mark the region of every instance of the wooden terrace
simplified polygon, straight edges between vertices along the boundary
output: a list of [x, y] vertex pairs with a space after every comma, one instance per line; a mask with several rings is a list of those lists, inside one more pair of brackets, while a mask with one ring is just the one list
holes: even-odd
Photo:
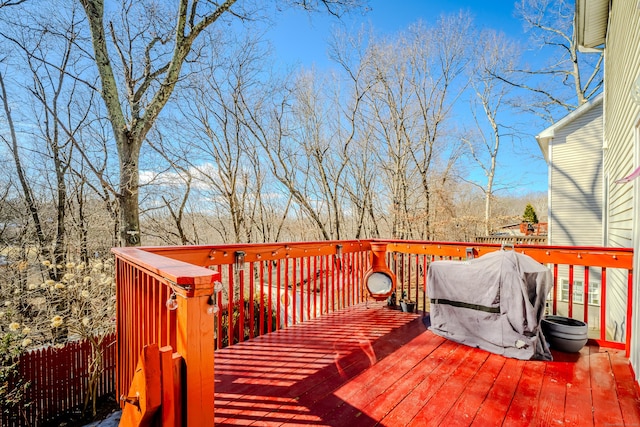
[[300, 325], [216, 351], [215, 382], [215, 425], [221, 425], [396, 426], [501, 426], [557, 425], [574, 426], [640, 426], [640, 397], [624, 351], [589, 345], [578, 354], [553, 352], [554, 361], [524, 361], [512, 359], [449, 341], [426, 330], [422, 314], [403, 313], [378, 304], [357, 305]]
[[[368, 299], [362, 283], [373, 253], [383, 247], [387, 265], [397, 277], [397, 293], [417, 302], [419, 310], [428, 309], [425, 274], [431, 262], [438, 259], [463, 259], [468, 252], [476, 256], [500, 249], [500, 245], [463, 243], [387, 241], [340, 241], [273, 244], [114, 249], [116, 258], [118, 359], [118, 388], [124, 410], [121, 425], [199, 426], [204, 425], [301, 425], [353, 426], [454, 425], [574, 425], [579, 426], [640, 425], [640, 392], [628, 359], [633, 331], [612, 326], [607, 304], [622, 294], [632, 295], [632, 249], [624, 249], [520, 245], [515, 247], [552, 269], [555, 286], [548, 302], [549, 311], [583, 320], [589, 323], [591, 343], [578, 354], [553, 353], [554, 361], [520, 361], [445, 340], [426, 329], [429, 318], [426, 312], [407, 313]], [[590, 280], [600, 283], [599, 304], [582, 304], [573, 287], [579, 287], [588, 296]], [[631, 326], [631, 299], [624, 299], [623, 322]], [[559, 278], [568, 273], [568, 295], [561, 292]], [[160, 362], [151, 355], [150, 347], [160, 348]]]

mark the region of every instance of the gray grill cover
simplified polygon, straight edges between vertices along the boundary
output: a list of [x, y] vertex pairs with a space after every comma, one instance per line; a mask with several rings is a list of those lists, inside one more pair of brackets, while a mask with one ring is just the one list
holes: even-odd
[[435, 261], [428, 268], [427, 289], [430, 300], [431, 329], [434, 333], [457, 342], [509, 357], [526, 360], [533, 359], [551, 360], [552, 358], [540, 326], [544, 312], [546, 297], [552, 286], [552, 276], [550, 270], [527, 255], [501, 250], [467, 261]]

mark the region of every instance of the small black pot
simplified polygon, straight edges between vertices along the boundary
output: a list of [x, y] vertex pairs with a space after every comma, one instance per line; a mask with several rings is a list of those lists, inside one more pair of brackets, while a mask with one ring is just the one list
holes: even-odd
[[404, 312], [414, 312], [415, 308], [415, 302], [400, 301], [401, 310]]

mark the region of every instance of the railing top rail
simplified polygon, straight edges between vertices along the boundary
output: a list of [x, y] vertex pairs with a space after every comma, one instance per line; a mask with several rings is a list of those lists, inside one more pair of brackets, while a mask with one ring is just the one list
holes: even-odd
[[192, 296], [196, 295], [202, 292], [209, 293], [213, 285], [211, 282], [219, 277], [219, 273], [210, 270], [191, 263], [171, 258], [149, 251], [144, 248], [122, 247], [118, 248], [111, 248], [116, 257], [123, 259], [149, 272], [154, 275], [165, 279], [175, 290], [187, 295]]
[[[515, 251], [529, 255], [541, 263], [558, 264], [566, 264], [588, 266], [596, 266], [610, 268], [621, 268], [629, 270], [633, 270], [633, 248], [596, 247], [586, 246], [562, 246], [540, 245], [513, 245]], [[387, 250], [397, 252], [417, 254], [425, 254], [448, 257], [466, 257], [466, 248], [473, 248], [476, 256], [480, 256], [501, 249], [502, 244], [461, 242], [442, 242], [395, 240], [384, 240], [388, 243]]]
[[142, 250], [162, 256], [201, 266], [205, 266], [217, 264], [230, 264], [234, 262], [236, 251], [244, 251], [244, 262], [251, 262], [314, 256], [323, 256], [336, 254], [357, 252], [370, 249], [371, 240], [336, 240], [334, 241], [320, 241], [298, 242], [264, 243], [236, 244], [207, 245], [175, 246], [143, 247]]
[[[501, 249], [502, 245], [498, 243], [450, 242], [386, 239], [371, 239], [369, 240], [349, 240], [237, 244], [147, 247], [135, 248], [114, 248], [114, 253], [142, 264], [151, 271], [159, 271], [158, 266], [162, 266], [163, 276], [178, 284], [181, 276], [187, 276], [192, 273], [196, 276], [202, 274], [197, 270], [187, 273], [185, 269], [187, 265], [196, 268], [219, 264], [232, 264], [235, 260], [236, 252], [243, 251], [245, 262], [252, 262], [313, 256], [321, 256], [370, 250], [372, 242], [388, 243], [387, 251], [394, 252], [421, 254], [448, 257], [466, 257], [466, 248], [473, 248], [475, 257]], [[633, 269], [633, 248], [625, 248], [582, 246], [560, 246], [515, 244], [514, 250], [529, 255], [541, 263], [558, 264], [566, 264], [615, 268]], [[168, 262], [167, 258], [182, 263], [178, 264]]]

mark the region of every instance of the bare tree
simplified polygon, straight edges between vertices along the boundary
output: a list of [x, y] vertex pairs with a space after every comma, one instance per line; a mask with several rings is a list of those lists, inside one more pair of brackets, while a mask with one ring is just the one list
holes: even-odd
[[[138, 192], [139, 188], [138, 161], [143, 142], [164, 107], [169, 100], [182, 73], [182, 69], [197, 40], [206, 29], [224, 16], [248, 19], [249, 15], [233, 8], [237, 0], [218, 2], [191, 0], [180, 0], [176, 11], [161, 11], [153, 8], [154, 13], [137, 16], [145, 19], [142, 25], [128, 14], [146, 6], [127, 1], [123, 5], [123, 30], [121, 34], [117, 33], [113, 23], [105, 20], [103, 0], [80, 0], [88, 19], [93, 42], [94, 57], [101, 79], [101, 92], [108, 112], [117, 146], [120, 162], [120, 181], [119, 190], [122, 244], [139, 245], [140, 239]], [[289, 2], [309, 10], [325, 9], [336, 16], [360, 4], [358, 0], [304, 0]], [[122, 86], [119, 86], [111, 51], [116, 51], [120, 66]], [[176, 19], [173, 27], [166, 28], [165, 12]], [[131, 49], [139, 43], [143, 44], [138, 51]]]
[[188, 220], [193, 218], [192, 210], [189, 202], [196, 178], [194, 174], [199, 172], [184, 164], [189, 154], [177, 154], [172, 143], [165, 142], [165, 137], [160, 131], [151, 138], [150, 146], [168, 165], [164, 171], [158, 171], [145, 185], [150, 188], [154, 188], [157, 193], [153, 195], [153, 190], [147, 190], [148, 197], [152, 199], [152, 207], [142, 210], [145, 221], [145, 235], [158, 238], [163, 244], [178, 245], [199, 244], [198, 233], [193, 222]]
[[441, 17], [434, 28], [426, 29], [421, 23], [409, 29], [410, 55], [408, 59], [411, 71], [409, 79], [416, 105], [416, 127], [413, 138], [418, 140], [409, 146], [418, 172], [423, 193], [424, 214], [418, 224], [422, 224], [424, 228], [418, 237], [428, 239], [432, 238], [431, 222], [433, 217], [432, 206], [433, 200], [432, 193], [442, 187], [448, 179], [461, 153], [462, 144], [455, 140], [446, 138], [446, 130], [452, 109], [467, 85], [467, 81], [460, 81], [467, 66], [469, 53], [467, 48], [472, 20], [468, 13], [461, 13]]
[[[447, 180], [459, 154], [459, 143], [446, 139], [446, 130], [452, 107], [466, 85], [463, 74], [467, 61], [466, 35], [471, 22], [469, 15], [459, 14], [442, 17], [433, 28], [419, 23], [393, 37], [381, 40], [360, 35], [344, 46], [351, 50], [350, 54], [334, 55], [347, 74], [358, 78], [358, 85], [366, 89], [363, 93], [363, 105], [359, 107], [360, 121], [371, 126], [370, 132], [364, 131], [377, 147], [375, 158], [370, 160], [382, 174], [388, 194], [378, 194], [381, 200], [388, 199], [391, 234], [396, 238], [425, 238], [430, 236], [431, 204], [438, 187]], [[359, 62], [349, 61], [350, 55], [357, 57]]]
[[361, 65], [354, 69], [347, 79], [348, 89], [344, 92], [335, 74], [320, 76], [313, 71], [299, 75], [296, 82], [294, 106], [292, 121], [298, 125], [292, 133], [293, 144], [303, 148], [307, 162], [303, 163], [309, 171], [301, 171], [311, 178], [307, 183], [306, 197], [315, 201], [315, 208], [318, 213], [318, 217], [323, 218], [324, 226], [331, 238], [342, 239], [346, 233], [345, 215], [348, 187], [352, 182], [352, 178], [348, 176], [348, 165], [351, 161], [355, 143], [359, 137], [360, 120], [359, 109], [365, 95], [369, 89], [367, 81], [361, 78], [365, 67]]
[[496, 76], [509, 84], [528, 91], [519, 105], [525, 110], [536, 114], [552, 122], [558, 108], [566, 113], [573, 110], [594, 96], [601, 90], [603, 81], [602, 68], [604, 58], [603, 53], [585, 55], [578, 50], [574, 17], [574, 2], [567, 0], [519, 0], [516, 4], [516, 11], [523, 21], [534, 47], [545, 52], [548, 59], [539, 66], [526, 65], [508, 70], [510, 75], [502, 74]]
[[[12, 26], [2, 34], [5, 39], [10, 40], [22, 55], [13, 55], [14, 61], [24, 58], [28, 78], [22, 84], [32, 100], [33, 109], [32, 114], [36, 119], [33, 126], [38, 132], [23, 132], [26, 138], [31, 137], [35, 142], [30, 152], [30, 159], [39, 154], [44, 160], [43, 168], [37, 172], [39, 178], [26, 176], [15, 131], [11, 132], [13, 154], [25, 200], [29, 206], [42, 259], [50, 260], [55, 267], [64, 264], [69, 250], [67, 225], [70, 221], [68, 211], [72, 201], [69, 197], [68, 182], [74, 147], [72, 141], [81, 128], [85, 126], [88, 108], [77, 110], [76, 95], [79, 82], [69, 77], [77, 66], [77, 57], [73, 52], [79, 19], [76, 8], [71, 8], [68, 15], [61, 18], [45, 17], [45, 11], [39, 11], [28, 17], [36, 24]], [[44, 206], [39, 206], [34, 195], [33, 187], [49, 181], [48, 162], [51, 162], [50, 200], [54, 203], [53, 212], [46, 212]], [[57, 280], [61, 274], [58, 267], [49, 270], [51, 277]], [[51, 222], [56, 229], [49, 232], [43, 221]], [[5, 107], [6, 116], [13, 122], [10, 111]], [[53, 243], [49, 254], [49, 240]], [[56, 31], [46, 29], [56, 27]]]
[[40, 218], [40, 213], [36, 205], [36, 200], [34, 196], [33, 191], [28, 181], [20, 152], [17, 134], [9, 101], [4, 78], [2, 73], [0, 73], [0, 96], [3, 102], [3, 107], [9, 130], [9, 140], [4, 135], [0, 136], [7, 145], [12, 155], [23, 195], [27, 208], [31, 214], [40, 248], [46, 248], [46, 239]]
[[478, 184], [485, 196], [484, 221], [484, 233], [488, 236], [491, 230], [490, 223], [492, 216], [491, 208], [495, 190], [494, 186], [498, 157], [501, 141], [507, 129], [500, 117], [506, 107], [508, 108], [507, 100], [513, 88], [502, 79], [495, 76], [504, 75], [512, 68], [513, 61], [517, 58], [517, 47], [507, 39], [504, 34], [489, 30], [485, 30], [475, 38], [478, 40], [474, 54], [474, 65], [471, 71], [474, 98], [471, 111], [475, 120], [476, 128], [471, 137], [466, 138], [470, 154], [483, 171], [486, 178], [485, 185]]
[[229, 228], [225, 220], [222, 238], [228, 241], [241, 242], [247, 237], [248, 215], [250, 200], [255, 192], [254, 185], [255, 181], [246, 154], [255, 150], [250, 135], [245, 126], [244, 119], [246, 106], [243, 98], [253, 98], [266, 83], [260, 82], [260, 74], [263, 64], [264, 53], [256, 39], [247, 37], [216, 59], [216, 63], [191, 79], [189, 100], [180, 106], [189, 140], [186, 144], [195, 156], [184, 157], [191, 168], [198, 171], [198, 178], [201, 184], [212, 190], [212, 197], [224, 205], [224, 211], [228, 216]]
[[410, 148], [409, 131], [405, 128], [413, 126], [411, 91], [407, 76], [409, 72], [405, 64], [406, 52], [401, 43], [391, 40], [371, 42], [368, 53], [370, 66], [369, 77], [373, 83], [367, 97], [367, 110], [368, 118], [374, 125], [374, 138], [382, 149], [377, 152], [377, 160], [383, 172], [386, 185], [389, 190], [391, 227], [391, 233], [394, 238], [407, 238], [411, 229], [410, 219], [411, 200], [415, 188], [410, 184], [414, 178], [414, 171], [411, 167], [412, 162]]
[[329, 49], [331, 59], [338, 64], [344, 75], [341, 80], [339, 74], [329, 75], [329, 80], [337, 83], [331, 106], [326, 111], [334, 129], [332, 133], [337, 139], [333, 144], [338, 150], [335, 154], [340, 163], [339, 173], [334, 175], [335, 184], [339, 186], [344, 195], [340, 198], [333, 198], [335, 212], [340, 213], [338, 203], [346, 204], [347, 199], [351, 202], [349, 207], [351, 223], [349, 235], [359, 238], [367, 236], [380, 237], [377, 216], [374, 212], [374, 202], [377, 193], [383, 193], [379, 187], [378, 166], [376, 157], [377, 145], [373, 137], [375, 129], [366, 119], [367, 99], [375, 81], [369, 76], [371, 67], [366, 39], [369, 35], [362, 30], [353, 36], [336, 30], [333, 35]]
[[11, 6], [15, 6], [20, 4], [26, 1], [27, 0], [3, 0], [1, 1], [0, 2], [0, 8], [5, 7]]

